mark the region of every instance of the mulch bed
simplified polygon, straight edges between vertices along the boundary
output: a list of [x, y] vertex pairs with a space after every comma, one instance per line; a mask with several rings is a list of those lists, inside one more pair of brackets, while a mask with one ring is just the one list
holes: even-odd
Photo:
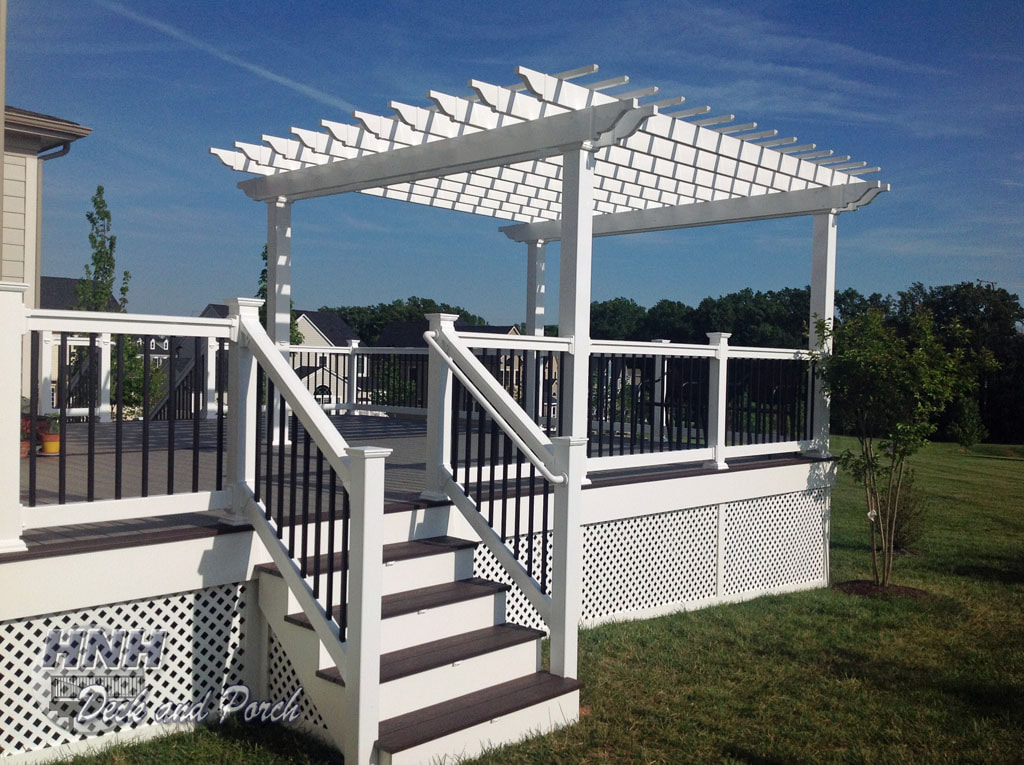
[[931, 593], [921, 589], [906, 586], [891, 584], [884, 588], [869, 580], [851, 580], [837, 583], [832, 587], [847, 594], [863, 597], [886, 598], [898, 596], [907, 597], [915, 599], [924, 599], [932, 597]]

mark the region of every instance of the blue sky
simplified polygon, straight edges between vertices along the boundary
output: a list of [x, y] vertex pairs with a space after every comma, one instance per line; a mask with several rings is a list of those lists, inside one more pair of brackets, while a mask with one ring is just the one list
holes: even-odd
[[[96, 184], [104, 184], [118, 238], [119, 267], [133, 271], [129, 311], [195, 314], [207, 303], [254, 292], [266, 230], [265, 205], [249, 201], [234, 184], [245, 176], [224, 168], [207, 150], [288, 132], [290, 126], [318, 129], [320, 119], [349, 120], [352, 108], [386, 114], [389, 99], [425, 105], [427, 89], [466, 94], [469, 78], [512, 84], [517, 63], [552, 73], [596, 62], [600, 79], [626, 73], [635, 87], [659, 84], [662, 96], [685, 95], [688, 104], [703, 105], [883, 167], [877, 176], [894, 187], [865, 209], [839, 216], [838, 286], [892, 293], [917, 280], [932, 285], [982, 278], [1024, 296], [1024, 2], [799, 2], [704, 4], [681, 2], [530, 3], [410, 2], [141, 2], [8, 0], [7, 103], [81, 122], [95, 130], [66, 156], [45, 165], [42, 273], [77, 277], [89, 258], [85, 213]], [[525, 249], [500, 235], [497, 220], [354, 195], [299, 202], [293, 208], [293, 283], [297, 307], [373, 303], [416, 294], [462, 305], [498, 324], [524, 319]], [[593, 298], [630, 297], [647, 306], [665, 297], [689, 303], [748, 287], [762, 290], [805, 285], [810, 277], [811, 220], [795, 219], [596, 240]], [[557, 296], [557, 258], [550, 258], [549, 292]]]

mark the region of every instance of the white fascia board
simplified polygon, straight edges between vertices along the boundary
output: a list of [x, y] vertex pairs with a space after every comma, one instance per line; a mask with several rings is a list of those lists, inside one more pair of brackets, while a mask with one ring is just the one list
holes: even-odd
[[[593, 222], [593, 237], [610, 236], [682, 228], [807, 215], [831, 211], [841, 212], [855, 210], [869, 203], [879, 194], [889, 190], [890, 186], [877, 181], [845, 184], [837, 186], [656, 208], [595, 216]], [[503, 227], [499, 229], [516, 242], [537, 241], [555, 241], [561, 239], [561, 222], [556, 220]]]
[[635, 101], [620, 101], [576, 111], [390, 151], [243, 181], [237, 185], [252, 199], [262, 201], [283, 197], [292, 200], [316, 197], [402, 183], [548, 157], [590, 141], [598, 141], [616, 129], [620, 122], [634, 112], [649, 114], [654, 112], [653, 106], [637, 107]]

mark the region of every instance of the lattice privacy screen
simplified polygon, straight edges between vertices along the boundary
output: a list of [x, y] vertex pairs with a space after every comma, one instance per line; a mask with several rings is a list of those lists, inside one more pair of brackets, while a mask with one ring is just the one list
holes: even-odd
[[[70, 678], [79, 673], [62, 667], [63, 660], [53, 669], [43, 669], [45, 641], [50, 631], [83, 629], [167, 631], [158, 665], [145, 670], [144, 685], [150, 690], [146, 706], [150, 713], [166, 702], [196, 701], [210, 690], [213, 707], [217, 708], [222, 688], [243, 682], [246, 585], [239, 583], [148, 599], [120, 603], [0, 623], [0, 752], [0, 756], [30, 752], [155, 723], [152, 713], [137, 723], [107, 725], [98, 719], [77, 726], [66, 704], [52, 697], [52, 677]], [[114, 670], [100, 668], [89, 674], [114, 676]]]
[[[272, 699], [289, 699], [300, 687], [300, 682], [292, 664], [288, 658], [284, 649], [271, 628], [267, 628], [269, 632], [267, 673], [268, 689], [268, 697]], [[326, 723], [304, 692], [300, 698], [300, 716], [296, 727], [311, 729], [327, 729]]]
[[[825, 524], [828, 516], [829, 490], [821, 489], [688, 509], [585, 526], [583, 530], [583, 623], [594, 623], [676, 604], [694, 608], [794, 585], [824, 583]], [[514, 586], [507, 596], [506, 619], [510, 622], [545, 630], [547, 626], [519, 588]], [[512, 582], [484, 545], [479, 545], [475, 554], [474, 575], [506, 583]], [[550, 583], [552, 535], [545, 538]], [[721, 580], [718, 569], [719, 534], [723, 534]], [[540, 556], [541, 534], [533, 536], [534, 556]]]

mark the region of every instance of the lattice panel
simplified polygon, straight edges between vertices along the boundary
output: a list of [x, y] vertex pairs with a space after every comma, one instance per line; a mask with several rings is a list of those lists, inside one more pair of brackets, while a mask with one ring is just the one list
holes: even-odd
[[818, 489], [726, 504], [724, 530], [725, 552], [723, 564], [723, 595], [727, 596], [797, 584], [815, 582], [824, 578], [824, 526], [828, 512], [828, 490]]
[[[283, 647], [272, 630], [269, 630], [267, 675], [268, 679], [268, 696], [272, 699], [289, 699], [300, 688], [301, 684], [292, 664], [288, 658]], [[316, 708], [304, 692], [300, 698], [300, 717], [297, 723], [299, 727], [327, 729], [326, 724]]]
[[673, 603], [691, 603], [715, 597], [716, 584], [716, 554], [717, 510], [712, 506], [637, 517], [585, 527], [583, 537], [583, 622], [590, 622], [621, 614], [649, 609]]
[[[150, 599], [126, 602], [0, 623], [0, 655], [3, 669], [0, 681], [0, 750], [5, 755], [30, 752], [99, 736], [118, 730], [154, 724], [153, 711], [166, 702], [196, 701], [209, 691], [214, 716], [223, 687], [243, 682], [246, 585], [238, 583]], [[72, 674], [59, 663], [56, 671], [43, 668], [45, 640], [51, 630], [85, 629], [126, 630], [166, 630], [159, 665], [145, 670], [144, 684], [149, 690], [145, 719], [135, 723], [105, 725], [99, 720], [78, 727], [58, 704], [51, 708], [51, 677]], [[92, 675], [113, 674], [109, 670], [97, 669]]]
[[[485, 545], [479, 544], [474, 555], [474, 576], [512, 585], [512, 589], [506, 594], [506, 621], [512, 623], [537, 629], [547, 630], [547, 625], [522, 591], [517, 587]], [[528, 545], [532, 546], [534, 558], [534, 570], [538, 570], [543, 560], [547, 573], [547, 587], [546, 592], [550, 595], [552, 536], [550, 532], [546, 534], [522, 535], [515, 551], [519, 560], [526, 561]]]

